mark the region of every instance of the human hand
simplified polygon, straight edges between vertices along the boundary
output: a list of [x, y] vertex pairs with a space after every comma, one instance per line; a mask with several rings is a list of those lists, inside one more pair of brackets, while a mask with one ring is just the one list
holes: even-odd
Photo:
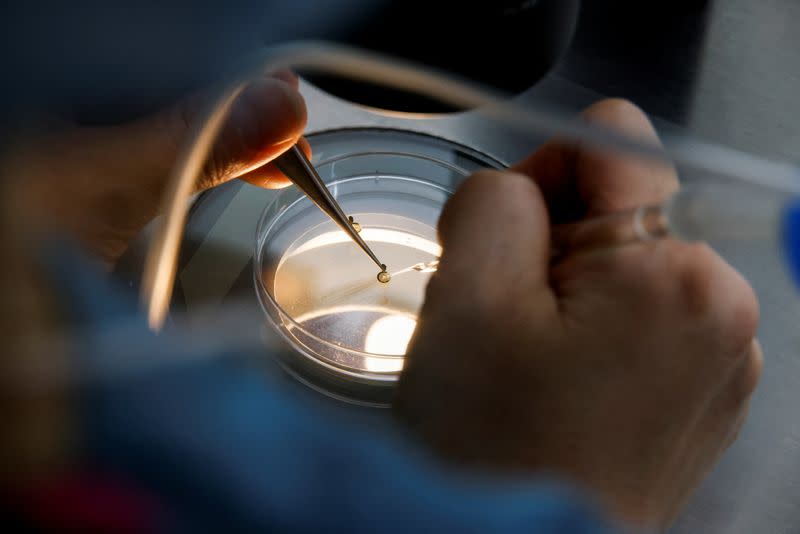
[[[88, 251], [108, 264], [113, 264], [127, 248], [129, 242], [158, 212], [166, 183], [181, 148], [202, 116], [205, 95], [193, 95], [167, 109], [129, 123], [114, 126], [88, 127], [64, 125], [19, 144], [6, 161], [4, 172], [19, 177], [17, 196], [44, 224], [77, 237]], [[306, 122], [305, 103], [297, 90], [298, 79], [290, 72], [280, 72], [253, 82], [236, 101], [196, 185], [197, 192], [213, 187], [233, 178], [240, 178], [260, 187], [273, 188], [289, 185], [288, 180], [269, 162], [299, 141], [306, 152], [310, 150], [306, 141], [300, 138]]]
[[[752, 290], [741, 276], [706, 246], [664, 239], [621, 247], [568, 254], [550, 264], [550, 225], [661, 201], [679, 187], [672, 169], [614, 154], [553, 141], [509, 172], [483, 171], [470, 178], [448, 202], [439, 224], [444, 251], [438, 270], [431, 279], [397, 392], [395, 413], [447, 461], [495, 470], [557, 474], [591, 489], [617, 518], [635, 526], [658, 527], [668, 524], [693, 489], [737, 435], [761, 372], [762, 355], [755, 338], [759, 310]], [[587, 109], [584, 118], [655, 143], [658, 138], [644, 115], [629, 103], [610, 99]]]

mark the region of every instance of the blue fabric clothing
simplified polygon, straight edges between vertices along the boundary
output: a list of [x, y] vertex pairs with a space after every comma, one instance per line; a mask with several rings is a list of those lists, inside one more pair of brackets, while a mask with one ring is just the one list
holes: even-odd
[[[168, 332], [157, 336], [149, 332], [136, 309], [136, 299], [79, 262], [66, 261], [60, 254], [57, 275], [64, 303], [74, 327], [83, 333], [76, 356], [83, 376], [92, 377], [80, 387], [82, 464], [93, 470], [112, 474], [151, 494], [166, 513], [157, 528], [170, 532], [270, 531], [275, 532], [528, 532], [538, 534], [597, 534], [611, 531], [583, 494], [553, 480], [512, 480], [472, 475], [445, 467], [409, 441], [387, 416], [386, 421], [367, 430], [320, 409], [277, 380], [271, 379], [244, 354], [186, 354], [185, 363], [157, 366], [133, 373], [108, 373], [103, 371], [119, 352], [134, 351], [154, 361], [167, 356], [177, 362], [188, 345]], [[126, 323], [122, 338], [110, 324]]]

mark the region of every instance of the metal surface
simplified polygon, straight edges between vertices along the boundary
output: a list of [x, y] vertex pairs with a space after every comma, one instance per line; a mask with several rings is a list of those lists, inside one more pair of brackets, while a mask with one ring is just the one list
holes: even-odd
[[375, 262], [382, 272], [386, 272], [386, 265], [381, 262], [360, 236], [354, 226], [354, 222], [344, 212], [301, 149], [295, 145], [274, 161], [274, 164], [324, 212]]

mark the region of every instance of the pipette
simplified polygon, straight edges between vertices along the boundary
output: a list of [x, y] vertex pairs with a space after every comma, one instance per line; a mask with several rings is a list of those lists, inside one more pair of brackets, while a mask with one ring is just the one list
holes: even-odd
[[[796, 282], [800, 285], [800, 198], [770, 190], [732, 186], [728, 185], [689, 186], [674, 194], [664, 202], [593, 217], [573, 223], [554, 225], [551, 229], [551, 260], [555, 261], [568, 255], [615, 247], [667, 237], [672, 237], [688, 241], [752, 240], [763, 241], [779, 241], [778, 245]], [[414, 271], [429, 272], [438, 269], [439, 260], [415, 265], [390, 274], [394, 276]]]
[[800, 274], [800, 199], [783, 193], [767, 190], [726, 185], [689, 186], [675, 193], [664, 202], [591, 218], [579, 222], [553, 226], [551, 238], [555, 256], [598, 248], [610, 247], [669, 236], [688, 241], [747, 240], [772, 241], [778, 239], [794, 276]]

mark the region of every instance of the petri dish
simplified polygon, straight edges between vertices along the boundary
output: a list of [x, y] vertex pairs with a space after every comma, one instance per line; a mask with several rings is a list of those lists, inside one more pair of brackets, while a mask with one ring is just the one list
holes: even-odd
[[360, 225], [362, 237], [386, 266], [392, 278], [385, 284], [378, 280], [379, 269], [356, 244], [295, 187], [281, 191], [265, 209], [258, 224], [253, 266], [256, 292], [269, 325], [287, 340], [293, 350], [279, 356], [287, 372], [321, 392], [343, 400], [374, 406], [388, 406], [424, 299], [426, 287], [441, 252], [435, 228], [444, 204], [461, 181], [478, 168], [502, 166], [493, 158], [445, 140], [417, 133], [379, 129], [351, 129], [326, 132], [309, 136], [317, 170], [340, 205]]

